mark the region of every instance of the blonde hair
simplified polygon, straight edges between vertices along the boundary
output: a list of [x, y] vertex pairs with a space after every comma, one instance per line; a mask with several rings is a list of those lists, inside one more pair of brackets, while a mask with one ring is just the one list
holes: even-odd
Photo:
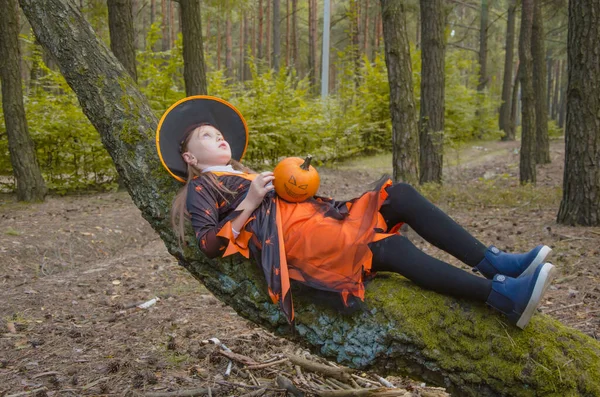
[[[204, 173], [195, 167], [188, 164], [187, 169], [187, 179], [184, 185], [178, 192], [173, 200], [171, 210], [171, 223], [179, 243], [179, 247], [186, 246], [185, 238], [185, 220], [190, 218], [190, 215], [186, 208], [188, 188], [190, 181], [197, 177], [202, 177], [208, 185], [212, 188], [228, 203], [230, 202], [224, 194], [227, 194], [235, 196], [237, 192], [232, 191], [219, 183], [216, 175], [210, 172]], [[231, 159], [228, 164], [235, 170], [250, 173], [256, 172], [235, 160]], [[207, 124], [194, 127], [191, 133], [186, 134], [185, 138], [181, 145], [181, 153], [185, 152], [190, 138], [195, 130], [203, 128]]]

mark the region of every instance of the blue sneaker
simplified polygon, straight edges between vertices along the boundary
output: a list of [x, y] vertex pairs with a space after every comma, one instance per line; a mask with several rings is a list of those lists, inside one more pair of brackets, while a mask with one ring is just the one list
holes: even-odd
[[491, 279], [497, 274], [501, 274], [510, 277], [515, 278], [532, 274], [539, 264], [544, 263], [546, 258], [552, 250], [549, 246], [539, 245], [528, 253], [522, 254], [512, 254], [503, 252], [493, 245], [486, 250], [484, 258], [473, 270], [481, 272], [486, 278]]
[[555, 267], [549, 263], [545, 263], [537, 266], [532, 274], [514, 278], [499, 274], [495, 275], [492, 282], [492, 290], [486, 302], [488, 305], [506, 315], [509, 322], [522, 329], [528, 324], [543, 295], [550, 284], [555, 272]]

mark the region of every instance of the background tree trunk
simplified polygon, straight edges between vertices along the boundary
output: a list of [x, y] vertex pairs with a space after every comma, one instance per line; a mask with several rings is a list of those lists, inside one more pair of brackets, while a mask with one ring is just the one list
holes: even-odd
[[207, 94], [207, 86], [203, 46], [201, 20], [201, 9], [200, 0], [187, 0], [180, 2], [181, 10], [180, 15], [182, 22], [184, 73], [185, 88], [187, 96], [194, 95], [203, 95]]
[[162, 51], [169, 51], [170, 47], [169, 21], [168, 14], [168, 5], [167, 3], [171, 0], [161, 0], [162, 32]]
[[366, 285], [366, 302], [352, 314], [342, 314], [326, 303], [329, 299], [315, 299], [315, 290], [293, 285], [296, 314], [296, 333], [291, 333], [283, 316], [269, 298], [261, 269], [238, 256], [209, 261], [194, 246], [195, 240], [191, 229], [188, 236], [191, 247], [182, 252], [170, 227], [169, 213], [170, 203], [180, 185], [164, 171], [156, 154], [155, 139], [156, 118], [146, 99], [128, 77], [125, 70], [97, 37], [73, 5], [62, 0], [21, 0], [21, 5], [41, 43], [55, 56], [66, 79], [77, 95], [85, 113], [97, 129], [135, 203], [144, 217], [158, 233], [171, 254], [218, 298], [228, 304], [243, 317], [312, 348], [317, 354], [337, 360], [340, 364], [398, 374], [409, 373], [431, 383], [445, 386], [452, 394], [469, 396], [532, 395], [596, 395], [600, 394], [600, 348], [599, 342], [544, 315], [536, 315], [525, 330], [503, 324], [500, 316], [483, 305], [450, 298], [419, 288], [404, 278], [394, 275], [376, 278]]
[[247, 15], [244, 15], [243, 21], [244, 25], [244, 56], [242, 60], [243, 69], [243, 79], [244, 81], [252, 79], [251, 73], [250, 69], [249, 62], [250, 61], [249, 56], [253, 56], [253, 54], [248, 54], [248, 52], [251, 48], [251, 40], [253, 40], [253, 36], [250, 31], [251, 25], [250, 20]]
[[263, 18], [264, 20], [263, 13], [263, 0], [259, 0], [258, 13], [258, 31], [257, 58], [262, 60], [263, 56]]
[[489, 13], [489, 7], [488, 0], [481, 0], [480, 32], [479, 41], [479, 64], [480, 68], [479, 79], [479, 83], [477, 89], [480, 92], [484, 91], [487, 84], [487, 64], [488, 40], [487, 36]]
[[299, 51], [297, 29], [298, 31], [298, 0], [292, 0], [292, 16], [291, 46], [292, 46], [291, 50], [292, 64], [296, 71], [298, 76], [300, 76], [300, 72]]
[[281, 52], [280, 21], [280, 0], [272, 0], [273, 2], [272, 30], [273, 34], [273, 47], [272, 68], [279, 73]]
[[514, 141], [516, 138], [516, 133], [518, 110], [518, 104], [519, 100], [518, 93], [519, 95], [520, 69], [519, 63], [516, 69], [512, 91], [510, 117], [509, 121], [510, 125], [507, 129], [507, 134], [501, 139], [504, 141]]
[[316, 1], [314, 0], [308, 0], [309, 14], [309, 30], [309, 46], [308, 63], [309, 77], [312, 89], [317, 93], [317, 75], [318, 71], [317, 50], [317, 31], [316, 20], [317, 22], [316, 14], [317, 16]]
[[560, 91], [561, 81], [561, 71], [562, 67], [561, 64], [561, 60], [556, 60], [554, 63], [554, 91], [553, 95], [552, 104], [551, 118], [556, 121], [558, 121], [558, 107]]
[[565, 139], [566, 144], [565, 167], [563, 185], [563, 196], [558, 214], [558, 222], [571, 225], [578, 224], [590, 226], [600, 225], [600, 51], [600, 4], [593, 0], [569, 1], [568, 61], [567, 118]]
[[384, 40], [386, 62], [390, 87], [390, 110], [392, 122], [393, 172], [394, 181], [403, 181], [414, 184], [418, 182], [419, 146], [419, 136], [416, 115], [416, 109], [413, 91], [411, 58], [406, 28], [406, 16], [403, 2], [396, 0], [381, 0], [381, 6]]
[[535, 156], [537, 164], [545, 164], [550, 163], [550, 156], [548, 130], [548, 122], [547, 99], [548, 94], [547, 85], [546, 52], [544, 42], [544, 35], [543, 18], [541, 0], [534, 0], [534, 9], [532, 29], [532, 43], [531, 43], [533, 62], [533, 77], [535, 108], [536, 132]]
[[272, 52], [271, 43], [271, 35], [273, 27], [271, 22], [272, 16], [271, 10], [272, 0], [266, 0], [267, 5], [266, 14], [267, 15], [266, 20], [266, 47], [265, 52], [266, 50], [267, 63], [268, 67], [271, 67]]
[[522, 94], [522, 130], [520, 160], [520, 181], [522, 184], [527, 183], [536, 183], [536, 157], [535, 153], [536, 135], [536, 116], [535, 109], [536, 103], [533, 82], [533, 66], [531, 46], [532, 38], [532, 30], [534, 7], [534, 0], [522, 0], [522, 14], [519, 45], [520, 71], [520, 78]]
[[137, 83], [136, 58], [134, 40], [134, 29], [132, 4], [132, 0], [107, 0], [110, 38], [110, 47], [116, 57], [122, 64]]
[[225, 10], [226, 14], [226, 56], [225, 62], [226, 72], [226, 76], [231, 79], [234, 77], [233, 64], [233, 57], [232, 28], [231, 9], [228, 8]]
[[21, 73], [21, 59], [18, 39], [19, 33], [19, 27], [18, 16], [19, 8], [16, 0], [0, 0], [0, 53], [0, 80], [2, 88], [2, 97], [3, 115], [8, 141], [9, 154], [17, 187], [17, 201], [43, 201], [46, 194], [47, 189], [38, 164], [34, 145], [30, 137], [27, 125], [23, 100]]
[[514, 44], [516, 21], [516, 0], [509, 0], [508, 11], [508, 16], [506, 34], [504, 73], [502, 92], [502, 103], [500, 107], [499, 122], [499, 129], [505, 132], [505, 136], [514, 136], [514, 131], [508, 131], [512, 126], [510, 122], [511, 112], [511, 91], [513, 79]]
[[421, 17], [422, 47], [421, 57], [422, 61], [421, 82], [421, 100], [419, 124], [420, 146], [420, 183], [435, 182], [442, 183], [444, 126], [445, 70], [445, 22], [446, 16], [444, 0], [420, 0]]

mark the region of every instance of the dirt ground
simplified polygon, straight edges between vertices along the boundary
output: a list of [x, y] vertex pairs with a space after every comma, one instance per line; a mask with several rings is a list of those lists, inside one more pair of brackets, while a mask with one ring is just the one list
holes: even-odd
[[[0, 195], [0, 396], [21, 395], [53, 396], [66, 395], [159, 395], [172, 391], [211, 387], [211, 395], [287, 395], [280, 387], [270, 383], [279, 375], [285, 376], [305, 392], [311, 390], [305, 385], [322, 383], [334, 390], [332, 383], [286, 362], [250, 370], [234, 358], [231, 376], [224, 375], [230, 360], [221, 353], [222, 348], [206, 341], [215, 337], [234, 352], [266, 364], [282, 360], [292, 354], [333, 366], [309, 354], [304, 348], [268, 333], [236, 315], [233, 310], [216, 299], [169, 255], [160, 239], [142, 217], [126, 192], [48, 198], [43, 204], [17, 204], [12, 196]], [[423, 191], [442, 208], [483, 242], [510, 251], [525, 251], [542, 242], [555, 249], [551, 258], [560, 273], [538, 309], [597, 339], [600, 335], [600, 228], [558, 226], [555, 221], [560, 201], [564, 144], [558, 139], [551, 144], [552, 164], [538, 167], [538, 186], [533, 189], [519, 188], [518, 183], [518, 144], [497, 142], [471, 146], [458, 153], [447, 153], [446, 188]], [[359, 161], [332, 168], [321, 167], [322, 186], [319, 193], [341, 199], [356, 196], [388, 168]], [[443, 395], [442, 391], [423, 388], [419, 382], [389, 377], [388, 381], [417, 395]], [[426, 251], [458, 266], [464, 266], [407, 231], [408, 235]], [[370, 380], [371, 385], [386, 384], [370, 372], [359, 373], [355, 379], [361, 385]], [[160, 299], [146, 310], [135, 306], [156, 297]]]

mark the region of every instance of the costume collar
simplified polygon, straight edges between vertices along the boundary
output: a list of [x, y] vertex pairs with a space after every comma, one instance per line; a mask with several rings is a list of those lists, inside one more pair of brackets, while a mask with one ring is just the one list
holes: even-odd
[[236, 174], [240, 174], [244, 173], [242, 171], [234, 170], [232, 166], [231, 165], [228, 165], [224, 166], [211, 166], [206, 168], [202, 170], [202, 173], [211, 172], [227, 172]]

